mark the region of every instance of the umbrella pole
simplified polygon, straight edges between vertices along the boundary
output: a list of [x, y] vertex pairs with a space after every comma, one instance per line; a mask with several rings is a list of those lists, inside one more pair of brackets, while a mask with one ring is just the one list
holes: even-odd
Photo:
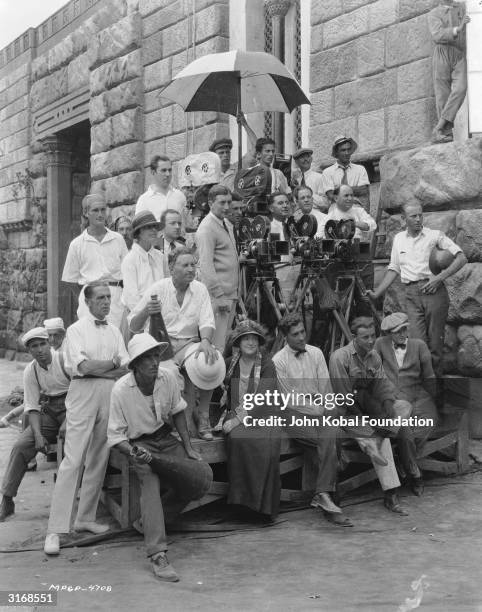
[[[238, 132], [238, 171], [242, 169], [242, 126], [237, 116]], [[238, 115], [241, 111], [241, 77], [239, 77], [238, 89], [237, 96], [238, 98], [237, 103], [237, 107]]]

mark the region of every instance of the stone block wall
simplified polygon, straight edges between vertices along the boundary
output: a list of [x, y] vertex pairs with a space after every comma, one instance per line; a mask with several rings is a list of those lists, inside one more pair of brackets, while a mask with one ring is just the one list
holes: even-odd
[[310, 145], [315, 151], [314, 163], [326, 166], [332, 163], [331, 146], [337, 135], [352, 135], [360, 145], [354, 159], [366, 160], [373, 159], [390, 150], [416, 146], [429, 142], [435, 116], [431, 66], [432, 45], [427, 24], [427, 12], [437, 4], [436, 0], [312, 0], [311, 23], [311, 98], [312, 104], [309, 135]]

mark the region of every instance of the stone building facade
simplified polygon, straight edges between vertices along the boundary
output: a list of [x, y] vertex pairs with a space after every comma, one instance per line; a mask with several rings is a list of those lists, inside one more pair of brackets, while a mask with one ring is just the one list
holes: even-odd
[[[208, 112], [188, 115], [159, 95], [172, 78], [196, 56], [235, 49], [277, 51], [311, 97], [312, 105], [283, 118], [283, 150], [288, 153], [301, 144], [314, 148], [316, 165], [329, 166], [332, 142], [338, 134], [347, 133], [360, 143], [355, 160], [366, 164], [373, 182], [372, 211], [382, 210], [377, 256], [382, 270], [388, 257], [394, 232], [400, 229], [399, 204], [409, 198], [428, 205], [427, 225], [442, 228], [462, 246], [471, 263], [448, 283], [452, 299], [447, 337], [447, 371], [479, 376], [482, 372], [482, 203], [481, 142], [475, 138], [468, 140], [462, 112], [454, 144], [429, 146], [435, 114], [431, 67], [432, 44], [428, 33], [427, 14], [438, 0], [98, 0], [72, 0], [37, 28], [29, 30], [0, 53], [0, 347], [11, 352], [22, 349], [17, 342], [18, 335], [50, 314], [71, 318], [74, 305], [59, 280], [69, 241], [80, 232], [80, 201], [88, 191], [103, 190], [113, 218], [130, 211], [148, 181], [147, 165], [153, 153], [168, 154], [175, 162], [191, 152], [207, 150], [212, 139], [230, 134], [236, 140], [236, 123], [226, 116]], [[254, 115], [247, 118], [259, 135], [277, 128], [269, 116]], [[403, 294], [397, 286], [386, 299], [386, 309], [403, 308]]]

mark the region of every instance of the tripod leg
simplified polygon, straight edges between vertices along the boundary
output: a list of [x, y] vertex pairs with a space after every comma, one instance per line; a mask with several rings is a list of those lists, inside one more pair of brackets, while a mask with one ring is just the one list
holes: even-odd
[[257, 318], [257, 322], [260, 323], [261, 321], [261, 289], [259, 283], [259, 281], [257, 281], [256, 290], [256, 302]]
[[[272, 292], [269, 290], [264, 281], [261, 281], [262, 284], [261, 287], [264, 291], [269, 301], [275, 312], [278, 321], [283, 317], [280, 310], [278, 304], [275, 299]], [[282, 297], [282, 295], [279, 289], [279, 284], [276, 278], [273, 281], [273, 289], [274, 291], [278, 290], [278, 292]], [[286, 311], [286, 307], [283, 301], [280, 305], [284, 307], [284, 311]]]
[[372, 301], [368, 298], [367, 293], [366, 287], [358, 271], [355, 276], [355, 280], [357, 288], [363, 300], [368, 300], [371, 310], [375, 319], [379, 323], [381, 323], [381, 318]]

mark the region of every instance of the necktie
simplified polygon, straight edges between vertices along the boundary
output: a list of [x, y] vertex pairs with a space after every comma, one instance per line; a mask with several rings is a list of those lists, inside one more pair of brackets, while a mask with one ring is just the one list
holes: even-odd
[[305, 187], [306, 185], [305, 178], [305, 174], [303, 171], [301, 174], [301, 179], [300, 186]]
[[176, 249], [176, 245], [174, 241], [171, 241], [169, 247], [171, 251], [174, 251]]
[[347, 169], [345, 166], [343, 169], [343, 176], [341, 182], [342, 185], [348, 185], [347, 174]]
[[109, 324], [108, 323], [107, 320], [99, 320], [95, 319], [94, 322], [96, 326], [100, 326]]
[[405, 344], [407, 343], [398, 343], [394, 344], [395, 349], [401, 349], [405, 350], [407, 345]]
[[295, 353], [295, 358], [299, 358], [302, 354], [307, 352], [306, 349], [301, 349], [303, 350], [300, 350], [296, 352]]
[[224, 228], [229, 235], [229, 231], [224, 219], [223, 218], [222, 223]]

